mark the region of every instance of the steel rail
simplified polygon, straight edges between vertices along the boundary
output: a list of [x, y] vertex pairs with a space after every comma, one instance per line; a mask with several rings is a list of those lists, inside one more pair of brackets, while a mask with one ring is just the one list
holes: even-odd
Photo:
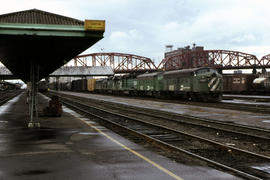
[[[189, 136], [193, 138], [199, 139], [215, 145], [222, 146], [222, 148], [225, 148], [231, 151], [239, 152], [244, 153], [251, 155], [255, 157], [259, 157], [268, 160], [266, 161], [270, 161], [270, 158], [252, 153], [235, 148], [224, 145], [210, 140], [210, 141], [204, 138], [188, 134], [170, 129], [155, 125], [140, 121], [140, 123], [142, 123], [153, 126], [157, 127], [160, 129], [162, 128], [163, 130], [170, 131], [176, 133], [181, 133], [182, 135]], [[198, 155], [187, 151], [181, 148], [177, 147], [175, 148], [180, 151], [193, 156], [194, 157], [198, 158], [207, 162], [223, 168], [227, 170], [229, 170], [242, 176], [249, 179], [262, 179], [251, 174], [241, 171], [238, 170], [214, 161], [204, 157]], [[101, 110], [104, 112], [105, 112], [116, 115], [120, 117], [123, 117], [130, 120], [134, 121], [136, 119], [128, 117], [116, 113], [112, 113], [107, 111]], [[94, 113], [90, 113], [91, 115], [103, 120], [103, 121], [112, 122], [109, 120], [107, 120], [100, 116], [96, 116]], [[86, 114], [89, 114], [89, 112], [84, 110], [80, 107], [76, 109], [82, 111]], [[81, 106], [87, 106], [77, 102], [75, 103], [78, 104]], [[152, 140], [155, 140], [156, 138], [151, 137]], [[158, 143], [164, 143], [159, 140], [160, 142]], [[169, 145], [171, 148], [171, 146], [174, 147], [173, 145]], [[76, 106], [72, 105], [70, 105], [74, 107]], [[164, 142], [166, 143], [168, 147], [168, 143]], [[74, 102], [75, 101], [71, 102], [74, 103]], [[87, 108], [89, 108], [88, 105]], [[98, 109], [94, 108], [96, 109], [95, 111]]]
[[0, 97], [0, 105], [4, 105], [3, 104], [17, 96], [19, 94], [23, 92], [21, 91], [17, 91], [19, 90], [12, 92], [10, 94], [10, 92], [6, 94], [4, 95], [6, 96]]
[[[128, 105], [124, 105], [122, 108], [120, 104], [118, 104], [115, 107], [115, 103], [110, 105], [107, 101], [105, 106], [110, 106], [114, 108], [115, 109], [119, 108], [122, 112], [125, 111], [131, 111], [137, 114], [139, 114], [151, 116], [156, 118], [160, 118], [173, 122], [182, 123], [191, 125], [196, 126], [201, 126], [206, 128], [210, 128], [216, 130], [233, 133], [248, 136], [251, 138], [258, 138], [266, 140], [270, 140], [270, 130], [262, 129], [257, 128], [238, 124], [232, 124], [216, 121], [211, 120], [203, 118], [191, 116], [181, 115], [174, 115], [177, 117], [171, 118], [167, 117], [169, 116], [160, 115], [160, 113], [153, 114], [152, 112], [146, 112], [144, 108], [140, 111], [138, 111], [138, 107], [134, 108], [135, 107], [129, 107], [127, 108]], [[209, 124], [195, 124], [194, 120], [203, 122], [207, 122]], [[259, 131], [260, 133], [258, 134], [269, 134], [269, 137], [265, 136], [258, 135], [257, 136], [255, 131]], [[213, 124], [225, 126], [226, 124], [227, 128], [214, 127]], [[252, 131], [249, 134], [245, 132], [241, 132], [241, 128], [242, 130], [244, 127], [245, 130]], [[235, 129], [236, 130], [231, 130], [231, 129]], [[188, 120], [183, 120], [186, 119]]]
[[[109, 105], [115, 109], [117, 108], [121, 108], [121, 111], [131, 110], [139, 114], [151, 115], [152, 116], [157, 118], [161, 118], [181, 123], [184, 123], [192, 125], [199, 125], [198, 122], [200, 123], [200, 126], [211, 128], [223, 131], [231, 132], [243, 135], [257, 138], [268, 139], [270, 138], [270, 130], [261, 128], [244, 125], [238, 124], [234, 124], [226, 122], [218, 121], [205, 118], [198, 117], [187, 115], [179, 114], [157, 110], [150, 109], [146, 108], [137, 107], [129, 105], [110, 102], [102, 100], [90, 99], [92, 100], [88, 102], [90, 103], [101, 103], [104, 105], [109, 106]], [[62, 94], [58, 94], [62, 97], [69, 97], [74, 98], [74, 96], [70, 95]], [[78, 97], [76, 97], [76, 99], [81, 100], [85, 100], [85, 99]], [[218, 128], [213, 126], [222, 126], [222, 128]], [[231, 130], [231, 129], [235, 129], [236, 130]], [[246, 132], [249, 131], [249, 133]]]

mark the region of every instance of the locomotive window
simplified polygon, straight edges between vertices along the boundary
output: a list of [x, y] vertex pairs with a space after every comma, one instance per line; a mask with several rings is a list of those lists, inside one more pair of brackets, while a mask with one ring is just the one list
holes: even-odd
[[197, 71], [197, 74], [202, 74], [206, 73], [210, 71], [210, 69], [201, 69]]
[[212, 73], [216, 73], [217, 71], [213, 69], [210, 69], [211, 74]]

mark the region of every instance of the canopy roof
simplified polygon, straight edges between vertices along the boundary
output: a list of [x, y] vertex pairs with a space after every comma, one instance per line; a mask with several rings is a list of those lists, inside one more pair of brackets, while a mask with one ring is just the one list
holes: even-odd
[[[39, 79], [46, 77], [51, 73], [85, 50], [104, 37], [103, 35], [105, 28], [99, 28], [91, 27], [91, 21], [87, 21], [87, 25], [82, 21], [67, 17], [39, 10], [35, 9], [24, 11], [0, 15], [0, 61], [17, 77], [25, 82], [30, 80], [30, 71], [31, 65], [36, 64], [39, 68]], [[103, 21], [94, 21], [95, 24], [105, 22]]]

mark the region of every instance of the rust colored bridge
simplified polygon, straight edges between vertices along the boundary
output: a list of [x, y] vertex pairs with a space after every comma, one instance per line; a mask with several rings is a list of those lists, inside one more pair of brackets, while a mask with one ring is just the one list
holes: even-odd
[[270, 55], [264, 57], [260, 60], [254, 55], [236, 51], [220, 50], [206, 50], [204, 51], [192, 51], [183, 53], [179, 55], [173, 56], [163, 59], [161, 63], [159, 64], [158, 68], [162, 68], [166, 70], [181, 69], [198, 67], [207, 66], [222, 70], [225, 69], [242, 69], [265, 68], [270, 68]]
[[149, 58], [130, 54], [118, 53], [97, 53], [82, 55], [78, 56], [74, 58], [74, 65], [77, 66], [79, 65], [84, 66], [111, 66], [115, 73], [131, 73], [133, 72], [140, 73], [148, 71], [169, 70], [182, 69], [200, 67], [210, 67], [222, 70], [229, 69], [253, 69], [270, 68], [270, 54], [263, 57], [260, 60], [254, 55], [236, 51], [220, 50], [205, 50], [201, 51], [192, 51], [184, 52], [178, 55], [170, 56], [162, 60], [158, 66], [155, 65], [153, 61]]
[[150, 58], [134, 55], [130, 54], [118, 53], [94, 53], [92, 54], [81, 55], [74, 58], [74, 65], [76, 66], [80, 64], [80, 65], [85, 66], [111, 66], [113, 69], [115, 73], [127, 73], [138, 72], [155, 71], [158, 69]]

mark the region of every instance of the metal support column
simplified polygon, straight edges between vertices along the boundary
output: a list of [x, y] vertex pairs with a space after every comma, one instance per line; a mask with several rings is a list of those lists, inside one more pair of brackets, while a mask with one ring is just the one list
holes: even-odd
[[60, 77], [56, 77], [55, 88], [56, 91], [59, 91], [60, 89]]
[[31, 63], [31, 70], [30, 74], [31, 88], [30, 97], [31, 95], [30, 108], [30, 120], [28, 124], [28, 128], [40, 127], [40, 123], [38, 121], [38, 110], [37, 103], [38, 105], [37, 98], [38, 89], [39, 71], [39, 66], [37, 64], [33, 63]]
[[257, 74], [257, 70], [258, 69], [254, 68], [253, 67], [252, 74]]

